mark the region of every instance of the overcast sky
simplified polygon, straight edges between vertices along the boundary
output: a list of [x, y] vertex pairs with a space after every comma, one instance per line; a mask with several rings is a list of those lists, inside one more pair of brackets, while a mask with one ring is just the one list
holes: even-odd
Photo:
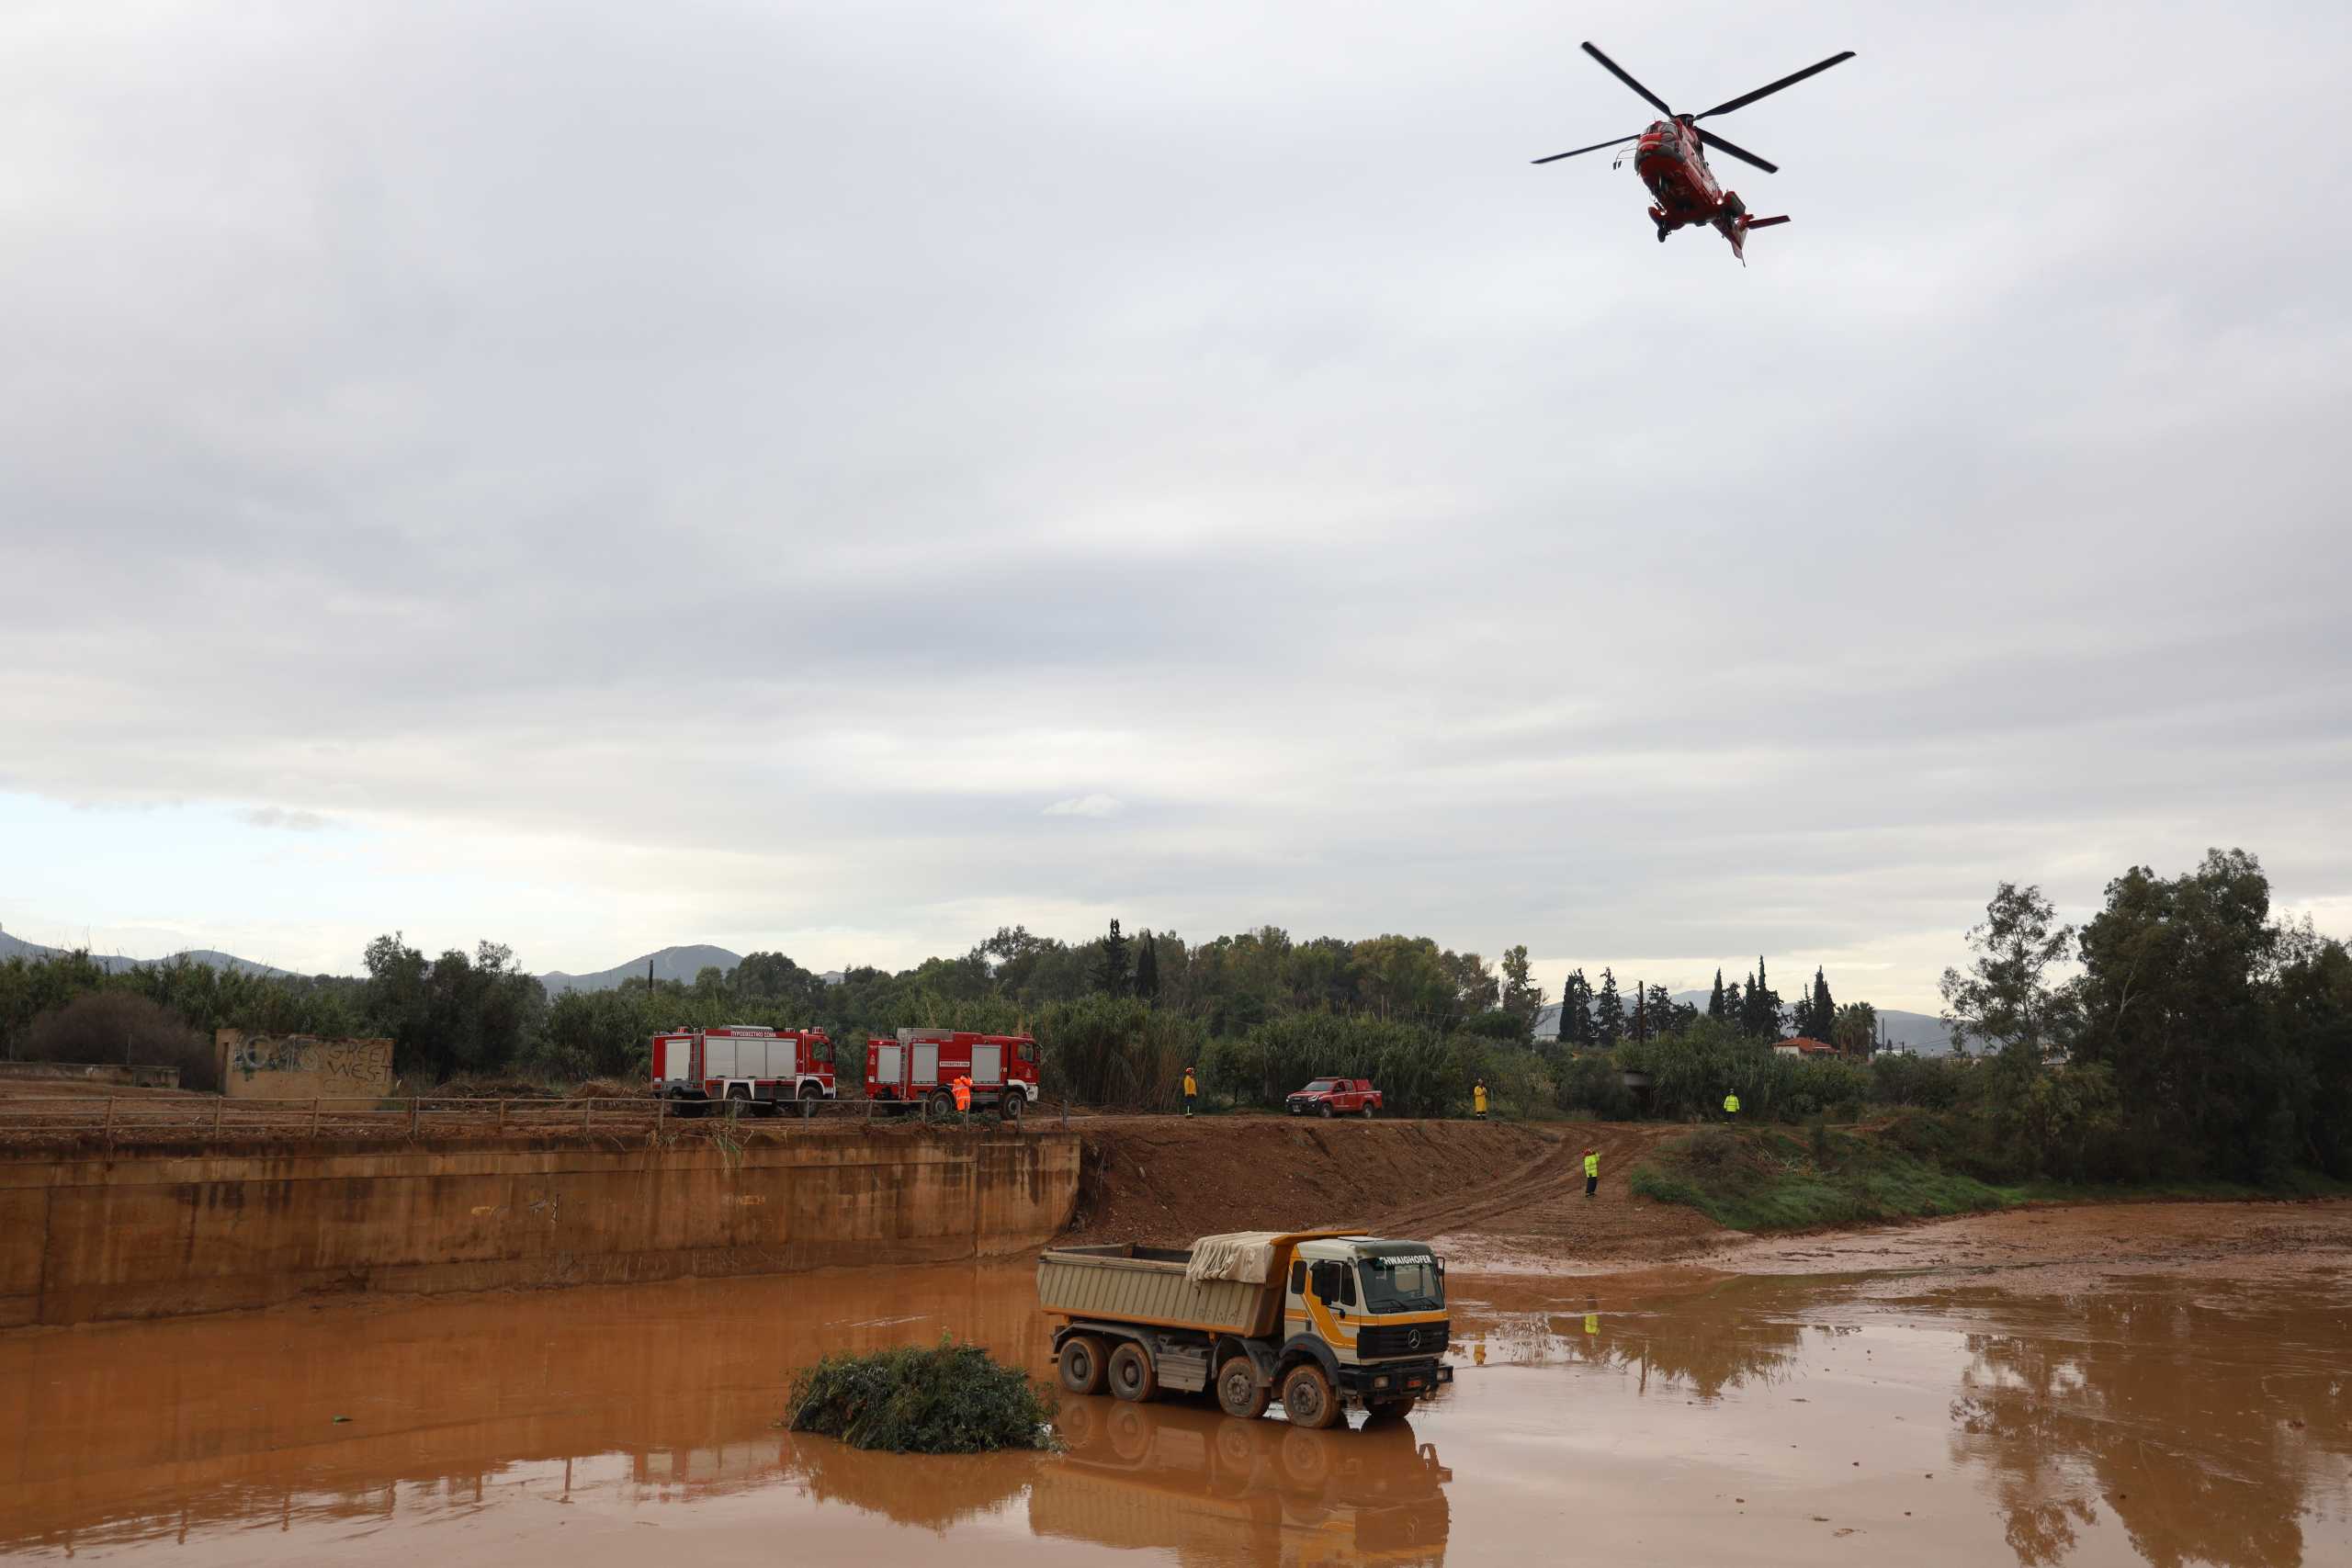
[[[1821, 962], [1840, 995], [1922, 1009], [1999, 878], [2041, 882], [2077, 918], [2128, 863], [2177, 872], [2216, 843], [2259, 852], [2282, 902], [2352, 931], [2352, 572], [2345, 447], [2352, 401], [2350, 14], [2342, 7], [1270, 6], [16, 3], [0, 29], [0, 927], [149, 954], [207, 944], [300, 969], [354, 970], [368, 937], [395, 927], [426, 948], [503, 940], [531, 969], [594, 970], [672, 942], [780, 949], [816, 968], [960, 952], [1002, 922], [1083, 939], [1111, 918], [1198, 937], [1272, 921], [1298, 935], [1418, 932], [1488, 955], [1523, 941], [1553, 993], [1570, 961], [1680, 987], [1766, 953], [1784, 992]], [[1709, 231], [1654, 243], [1631, 166], [1527, 160], [1640, 128], [1650, 111], [1577, 50], [1589, 35], [1679, 108], [1702, 108], [1844, 48], [1860, 58], [1718, 123], [1784, 171], [1722, 170], [1756, 211], [1793, 213], [1736, 261]]]

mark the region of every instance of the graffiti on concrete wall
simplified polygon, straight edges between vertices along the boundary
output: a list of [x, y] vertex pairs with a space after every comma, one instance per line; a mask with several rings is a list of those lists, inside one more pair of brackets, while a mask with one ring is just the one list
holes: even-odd
[[221, 1029], [215, 1035], [222, 1093], [238, 1098], [383, 1097], [391, 1087], [392, 1041], [385, 1038], [325, 1038], [305, 1035], [248, 1035], [238, 1030]]

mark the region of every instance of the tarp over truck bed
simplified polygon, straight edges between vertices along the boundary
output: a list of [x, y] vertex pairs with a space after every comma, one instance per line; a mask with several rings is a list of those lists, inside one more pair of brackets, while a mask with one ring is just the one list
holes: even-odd
[[1296, 1241], [1357, 1233], [1328, 1231], [1301, 1233], [1249, 1233], [1204, 1238], [1189, 1250], [1135, 1245], [1048, 1248], [1039, 1256], [1038, 1282], [1040, 1307], [1070, 1319], [1095, 1319], [1250, 1336], [1272, 1335], [1280, 1328], [1282, 1274]]
[[1249, 1232], [1206, 1235], [1196, 1240], [1185, 1267], [1185, 1279], [1193, 1283], [1215, 1280], [1254, 1284], [1268, 1284], [1276, 1267], [1275, 1257], [1292, 1238], [1287, 1233]]

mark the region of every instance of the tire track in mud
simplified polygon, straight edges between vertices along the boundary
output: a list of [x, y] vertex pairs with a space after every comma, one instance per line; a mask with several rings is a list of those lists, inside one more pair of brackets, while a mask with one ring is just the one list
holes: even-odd
[[[1075, 1239], [1182, 1245], [1201, 1235], [1248, 1229], [1283, 1230], [1335, 1224], [1419, 1239], [1460, 1238], [1473, 1254], [1493, 1251], [1545, 1261], [1675, 1257], [1716, 1247], [1733, 1237], [1694, 1211], [1634, 1197], [1625, 1185], [1634, 1165], [1656, 1143], [1686, 1130], [1671, 1125], [1480, 1122], [1450, 1120], [1310, 1121], [1278, 1117], [1221, 1116], [1195, 1119], [1106, 1117], [1090, 1123], [1085, 1134], [1091, 1180]], [[1581, 1155], [1588, 1143], [1602, 1156], [1602, 1181], [1595, 1198], [1584, 1196]]]
[[[1632, 1194], [1628, 1182], [1634, 1165], [1657, 1143], [1687, 1130], [1674, 1125], [1587, 1123], [1544, 1127], [1550, 1148], [1471, 1195], [1409, 1205], [1379, 1215], [1380, 1227], [1396, 1234], [1490, 1240], [1510, 1251], [1566, 1262], [1638, 1252], [1652, 1258], [1672, 1258], [1714, 1247], [1735, 1237], [1692, 1209], [1656, 1202]], [[1585, 1197], [1582, 1154], [1589, 1145], [1601, 1156], [1601, 1182], [1596, 1195]]]

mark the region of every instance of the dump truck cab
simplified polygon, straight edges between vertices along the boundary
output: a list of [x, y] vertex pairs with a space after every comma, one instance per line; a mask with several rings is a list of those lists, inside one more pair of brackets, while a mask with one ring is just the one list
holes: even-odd
[[1445, 1304], [1442, 1265], [1426, 1243], [1343, 1236], [1305, 1240], [1295, 1247], [1284, 1288], [1285, 1351], [1291, 1358], [1329, 1348], [1329, 1369], [1350, 1403], [1373, 1404], [1433, 1392], [1441, 1370], [1450, 1331]]
[[1125, 1246], [1048, 1249], [1039, 1259], [1040, 1307], [1062, 1320], [1052, 1335], [1063, 1384], [1072, 1393], [1108, 1392], [1133, 1402], [1152, 1399], [1161, 1391], [1212, 1391], [1228, 1414], [1254, 1417], [1278, 1399], [1293, 1424], [1312, 1428], [1337, 1425], [1352, 1406], [1378, 1418], [1400, 1416], [1451, 1380], [1442, 1265], [1427, 1244], [1338, 1232], [1247, 1233], [1203, 1237], [1189, 1249]]

